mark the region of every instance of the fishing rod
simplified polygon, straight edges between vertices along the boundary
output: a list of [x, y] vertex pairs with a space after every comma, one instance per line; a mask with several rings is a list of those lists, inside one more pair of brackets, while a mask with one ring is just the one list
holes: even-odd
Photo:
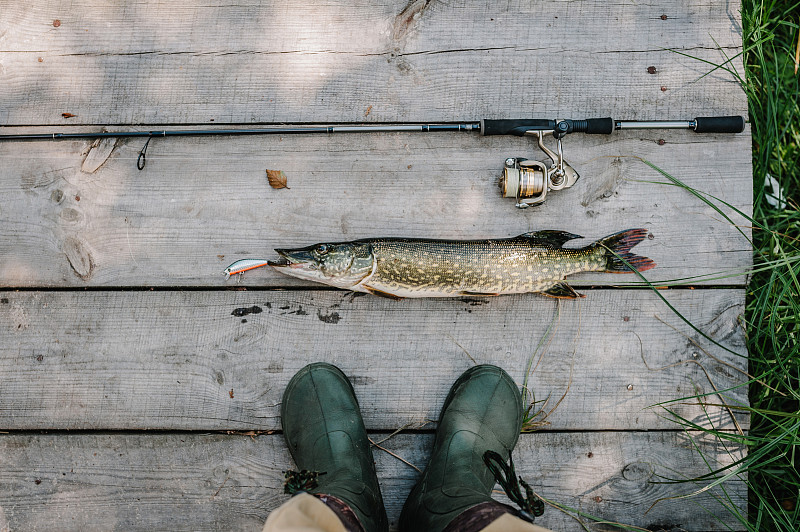
[[[635, 121], [615, 120], [609, 117], [577, 120], [527, 119], [486, 119], [472, 122], [439, 124], [386, 124], [364, 125], [287, 126], [246, 129], [204, 129], [147, 131], [69, 133], [0, 134], [0, 141], [23, 140], [44, 140], [118, 138], [148, 138], [137, 157], [137, 169], [142, 170], [146, 164], [146, 151], [151, 140], [156, 137], [223, 136], [328, 133], [422, 132], [478, 132], [485, 136], [506, 135], [535, 137], [539, 148], [550, 159], [550, 163], [518, 157], [505, 158], [500, 186], [503, 197], [515, 198], [517, 208], [524, 208], [544, 202], [548, 191], [555, 191], [572, 187], [580, 177], [577, 171], [563, 159], [562, 139], [570, 133], [599, 134], [611, 134], [617, 130], [640, 129], [690, 129], [697, 133], [739, 133], [744, 130], [745, 121], [743, 116], [720, 116], [716, 117], [699, 117], [692, 120], [678, 121]], [[544, 137], [550, 134], [556, 141], [555, 152], [544, 145]]]

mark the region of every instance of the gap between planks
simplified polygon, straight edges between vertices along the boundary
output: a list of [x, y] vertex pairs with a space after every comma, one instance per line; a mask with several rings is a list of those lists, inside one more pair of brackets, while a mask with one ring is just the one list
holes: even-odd
[[[0, 505], [13, 529], [35, 530], [52, 527], [52, 514], [60, 514], [69, 528], [93, 529], [99, 526], [130, 530], [218, 528], [259, 530], [267, 514], [286, 499], [281, 490], [284, 469], [293, 467], [282, 436], [237, 437], [215, 434], [163, 434], [59, 435], [0, 435], [0, 467], [5, 481], [0, 488]], [[722, 508], [720, 498], [745, 511], [747, 487], [738, 477], [725, 484], [726, 494], [715, 488], [688, 500], [665, 500], [654, 505], [657, 500], [687, 493], [703, 485], [658, 484], [661, 475], [668, 478], [695, 477], [708, 472], [707, 459], [712, 467], [728, 465], [742, 457], [744, 449], [730, 442], [724, 443], [698, 433], [624, 433], [523, 434], [514, 452], [517, 473], [530, 482], [536, 492], [550, 500], [611, 520], [649, 528], [656, 523], [670, 523], [694, 530], [741, 530], [739, 523]], [[374, 455], [390, 520], [395, 523], [406, 495], [418, 477], [417, 471], [386, 453], [375, 450]], [[425, 465], [433, 440], [432, 435], [399, 434], [381, 444], [421, 469]], [[556, 530], [581, 530], [575, 520], [549, 508], [538, 523]]]

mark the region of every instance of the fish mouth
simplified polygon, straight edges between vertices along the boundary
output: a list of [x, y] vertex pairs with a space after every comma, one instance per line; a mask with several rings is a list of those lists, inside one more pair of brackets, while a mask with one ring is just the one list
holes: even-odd
[[305, 250], [274, 249], [280, 255], [279, 259], [272, 261], [268, 261], [268, 265], [277, 268], [316, 268], [316, 262], [309, 252]]

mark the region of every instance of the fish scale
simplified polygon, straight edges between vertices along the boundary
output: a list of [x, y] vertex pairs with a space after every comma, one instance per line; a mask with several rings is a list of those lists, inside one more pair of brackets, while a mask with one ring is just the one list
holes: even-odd
[[278, 249], [281, 260], [268, 262], [272, 267], [285, 274], [351, 290], [395, 298], [414, 297], [450, 297], [466, 295], [493, 295], [535, 292], [558, 298], [572, 298], [583, 297], [562, 280], [568, 275], [588, 271], [621, 273], [648, 270], [656, 265], [651, 259], [630, 253], [630, 249], [642, 241], [648, 234], [647, 229], [632, 229], [613, 234], [582, 248], [564, 248], [564, 244], [581, 236], [561, 231], [539, 231], [505, 239], [471, 240], [460, 241], [401, 238], [379, 238], [333, 243], [322, 243], [298, 249]]
[[518, 237], [513, 239], [487, 241], [438, 241], [403, 239], [378, 239], [371, 242], [377, 262], [377, 269], [364, 284], [369, 288], [396, 295], [402, 291], [405, 297], [413, 296], [407, 292], [419, 293], [418, 297], [430, 297], [476, 293], [497, 294], [535, 292], [542, 292], [556, 284], [567, 275], [583, 271], [602, 271], [605, 267], [604, 250], [600, 248], [588, 249], [554, 249], [537, 245], [531, 238]]

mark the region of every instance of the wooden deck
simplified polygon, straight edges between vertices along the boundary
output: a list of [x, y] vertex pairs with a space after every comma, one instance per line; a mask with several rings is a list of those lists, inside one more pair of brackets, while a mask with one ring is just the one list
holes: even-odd
[[[687, 499], [677, 498], [705, 485], [663, 482], [694, 477], [742, 458], [745, 448], [682, 429], [658, 403], [706, 393], [710, 403], [747, 404], [746, 352], [742, 322], [746, 277], [713, 275], [751, 266], [752, 248], [736, 227], [695, 196], [668, 183], [642, 159], [749, 214], [752, 207], [750, 130], [738, 135], [699, 135], [685, 131], [641, 131], [565, 138], [565, 156], [583, 177], [572, 190], [552, 193], [544, 205], [522, 212], [498, 195], [496, 181], [506, 156], [541, 157], [531, 140], [462, 133], [400, 133], [153, 139], [143, 172], [135, 168], [143, 140], [0, 142], [0, 511], [0, 530], [259, 530], [269, 512], [283, 502], [282, 471], [292, 466], [281, 435], [278, 403], [286, 383], [299, 368], [318, 359], [335, 363], [350, 376], [376, 443], [402, 427], [411, 427], [380, 445], [421, 469], [426, 460], [438, 411], [452, 381], [474, 362], [502, 365], [521, 385], [531, 360], [530, 387], [549, 413], [539, 431], [521, 436], [514, 463], [539, 495], [585, 514], [653, 530], [743, 530], [726, 506], [746, 513], [747, 488], [738, 478]], [[730, 72], [710, 67], [742, 51], [738, 2], [447, 2], [436, 0], [360, 2], [106, 2], [0, 1], [0, 133], [126, 130], [298, 123], [475, 121], [484, 118], [546, 118], [687, 119], [747, 112], [746, 97]], [[627, 285], [636, 277], [586, 273], [570, 279], [587, 298], [561, 302], [535, 295], [398, 302], [323, 288], [262, 269], [226, 281], [221, 270], [237, 258], [272, 257], [272, 248], [377, 236], [456, 238], [506, 237], [537, 229], [563, 229], [594, 239], [632, 227], [646, 227], [652, 236], [636, 249], [659, 264], [646, 275], [654, 284], [688, 278], [689, 287], [658, 291]], [[419, 472], [377, 448], [374, 452], [392, 524]], [[749, 418], [690, 399], [669, 406], [675, 414], [700, 425], [746, 432]], [[536, 523], [558, 530], [583, 530], [577, 520], [550, 507]], [[265, 168], [284, 170], [290, 189], [274, 190], [267, 185]], [[612, 529], [583, 518], [590, 530]], [[696, 326], [681, 321], [661, 297]]]

